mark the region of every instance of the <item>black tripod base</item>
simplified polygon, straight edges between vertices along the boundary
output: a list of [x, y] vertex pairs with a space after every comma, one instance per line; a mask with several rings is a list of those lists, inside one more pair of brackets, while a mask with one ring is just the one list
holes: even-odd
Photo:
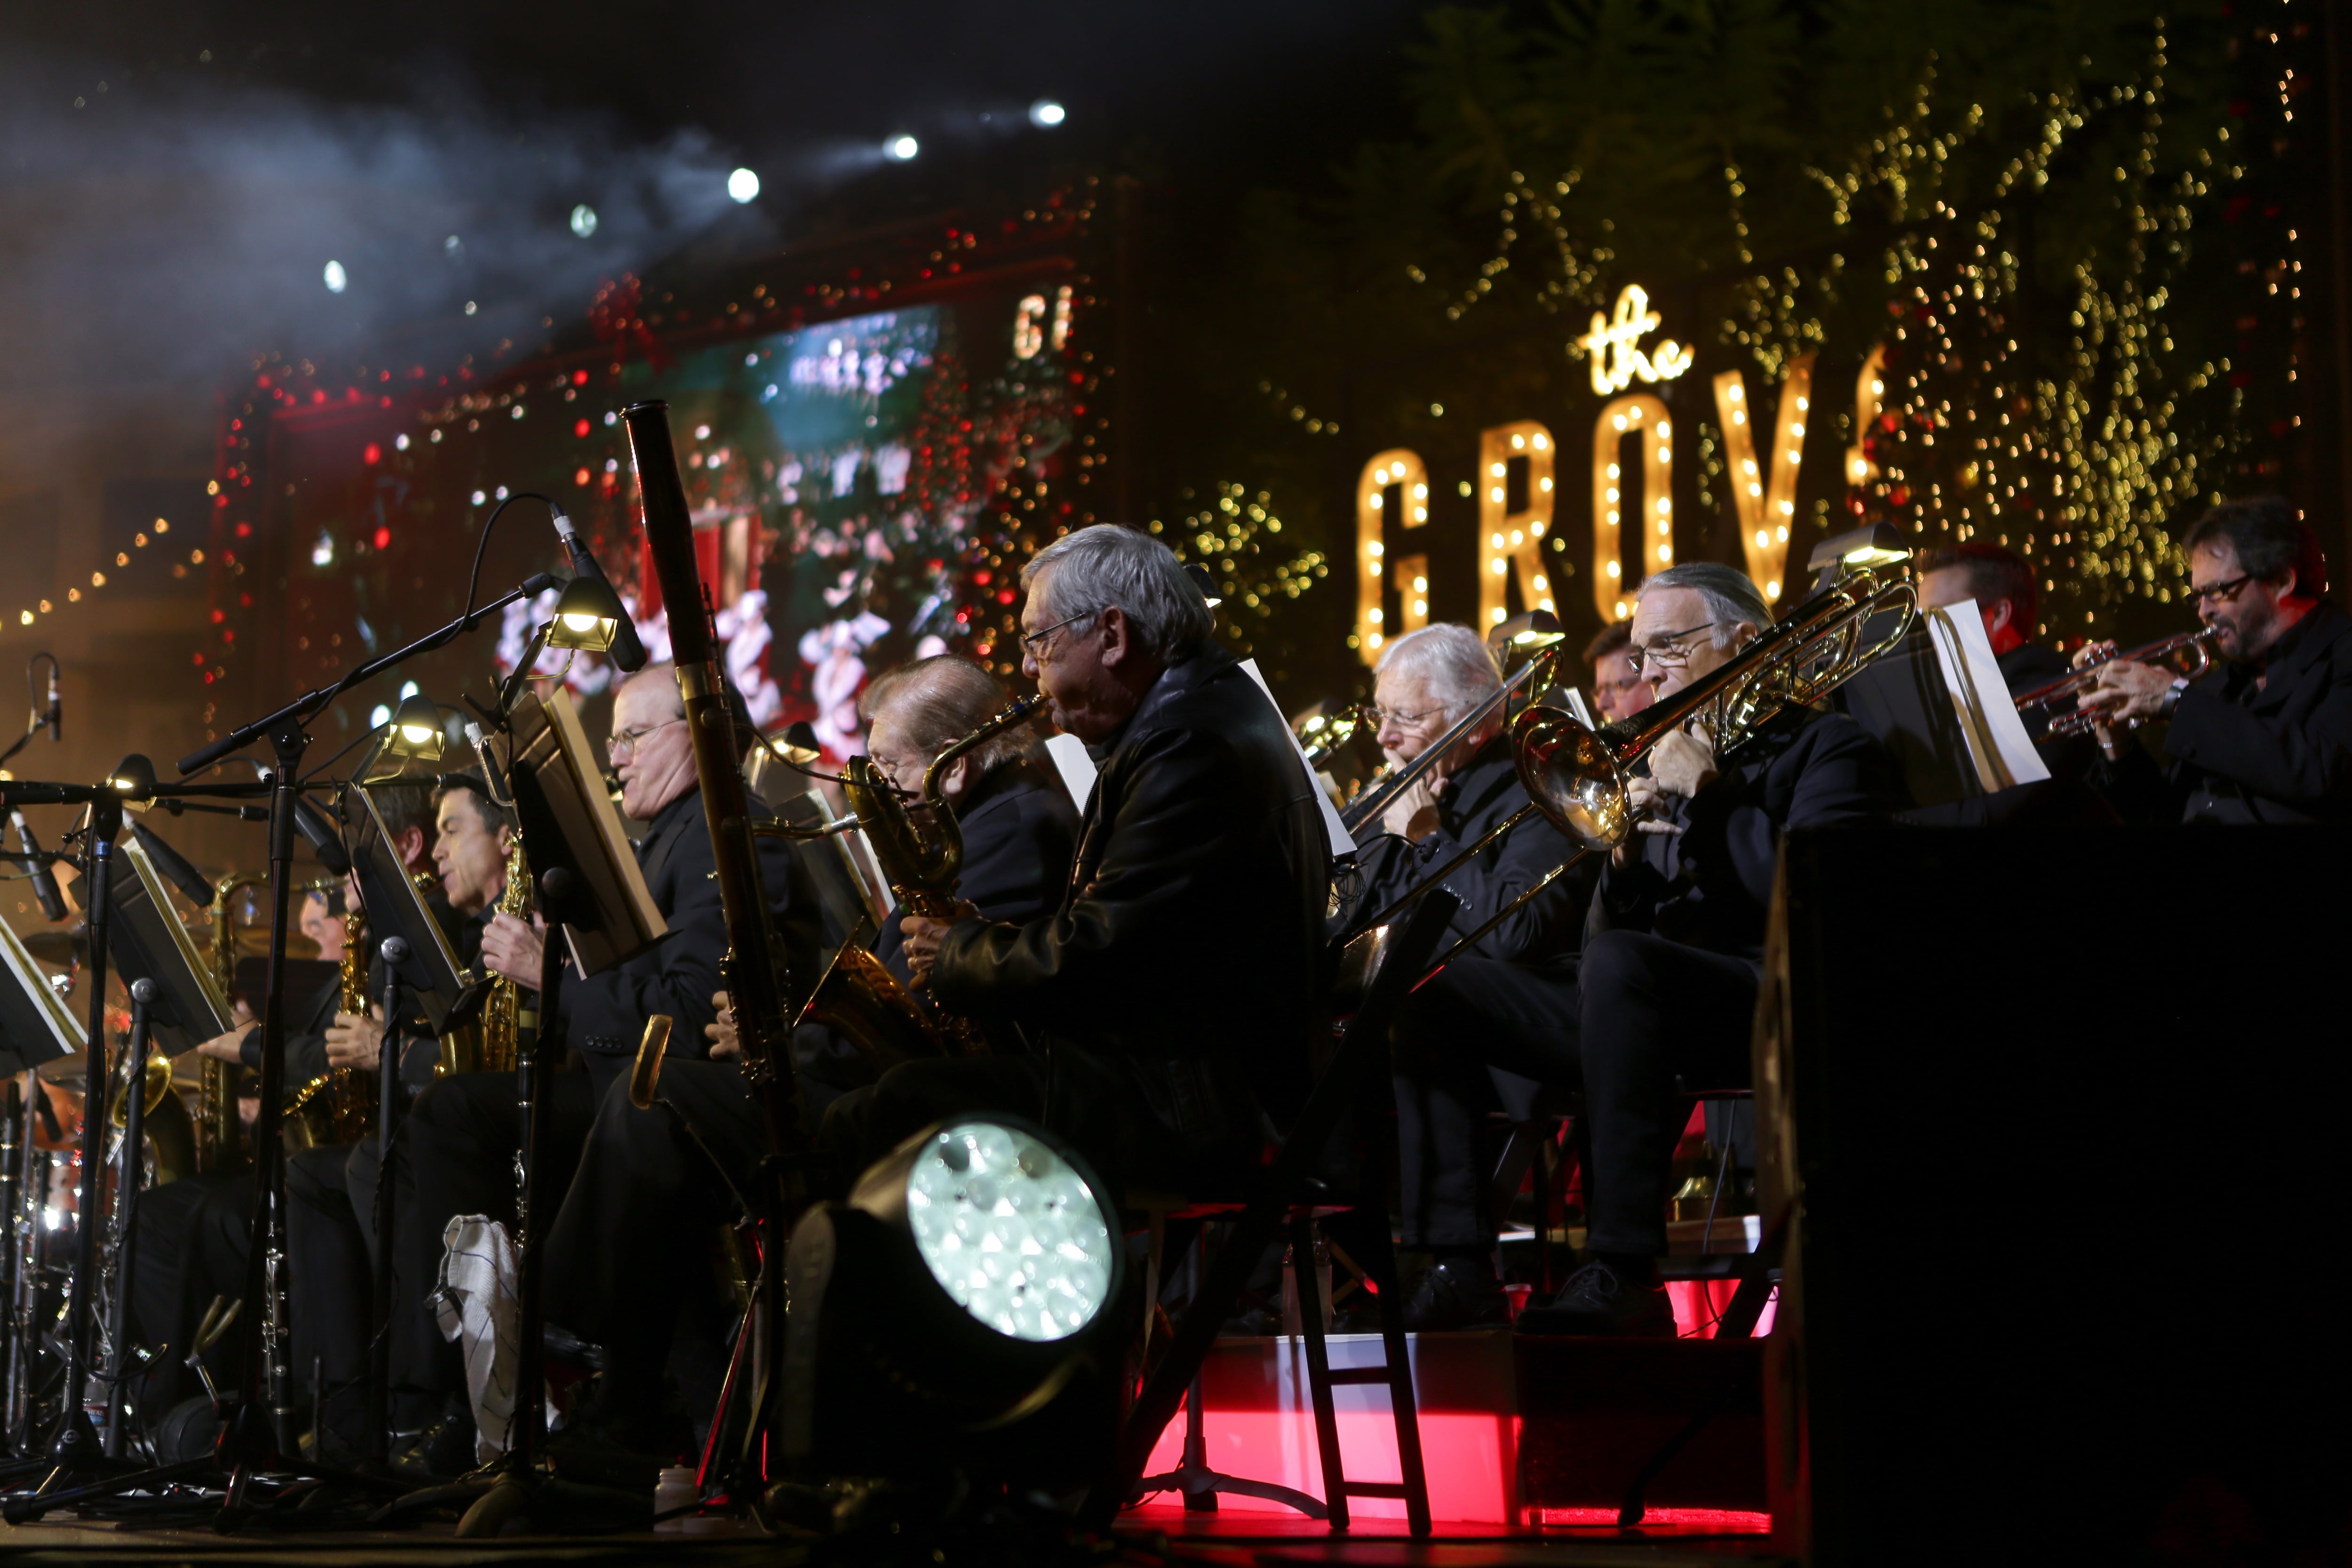
[[1274, 1483], [1228, 1476], [1204, 1467], [1184, 1465], [1174, 1470], [1142, 1479], [1130, 1498], [1130, 1504], [1153, 1492], [1175, 1491], [1181, 1494], [1187, 1512], [1216, 1512], [1218, 1493], [1250, 1496], [1279, 1503], [1314, 1520], [1323, 1521], [1328, 1518], [1326, 1503], [1304, 1492]]
[[489, 1538], [514, 1531], [571, 1534], [604, 1534], [647, 1531], [654, 1523], [652, 1489], [626, 1490], [560, 1479], [546, 1468], [501, 1460], [484, 1472], [452, 1483], [411, 1491], [374, 1513], [371, 1524], [396, 1526], [426, 1512], [462, 1510], [456, 1534], [461, 1538]]

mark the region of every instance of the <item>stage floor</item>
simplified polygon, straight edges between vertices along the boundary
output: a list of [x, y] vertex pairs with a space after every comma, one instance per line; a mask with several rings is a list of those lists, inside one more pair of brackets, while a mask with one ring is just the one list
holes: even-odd
[[[1259, 1564], [1351, 1564], [1368, 1568], [1519, 1568], [1523, 1565], [1654, 1564], [1689, 1568], [1777, 1562], [1765, 1537], [1744, 1530], [1727, 1534], [1719, 1524], [1670, 1522], [1622, 1531], [1612, 1525], [1514, 1531], [1487, 1526], [1442, 1526], [1433, 1540], [1414, 1543], [1391, 1521], [1370, 1521], [1343, 1537], [1334, 1537], [1317, 1522], [1255, 1514], [1187, 1515], [1178, 1505], [1131, 1510], [1117, 1528], [1123, 1564], [1199, 1564], [1205, 1568], [1254, 1568]], [[748, 1528], [713, 1520], [705, 1534], [662, 1532], [616, 1537], [508, 1537], [493, 1542], [458, 1542], [445, 1523], [407, 1531], [303, 1531], [258, 1528], [230, 1538], [202, 1529], [136, 1529], [100, 1520], [63, 1520], [0, 1529], [0, 1562], [80, 1568], [95, 1563], [317, 1564], [335, 1568], [398, 1568], [410, 1563], [465, 1562], [469, 1564], [679, 1563], [711, 1568], [788, 1564], [803, 1555], [798, 1543], [762, 1537]]]

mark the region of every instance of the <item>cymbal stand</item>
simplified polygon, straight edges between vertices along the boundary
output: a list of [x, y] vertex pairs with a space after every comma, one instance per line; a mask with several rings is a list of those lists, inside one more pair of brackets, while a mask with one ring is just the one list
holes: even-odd
[[[103, 1447], [107, 1459], [119, 1461], [122, 1456], [124, 1384], [131, 1368], [128, 1318], [134, 1272], [138, 1196], [145, 1178], [144, 1124], [145, 1071], [150, 1042], [150, 1009], [159, 991], [153, 980], [142, 976], [130, 986], [132, 1008], [124, 1083], [125, 1118], [112, 1216], [114, 1267], [108, 1318], [109, 1363]], [[85, 1117], [104, 1111], [104, 1096], [93, 1096], [85, 1100]]]

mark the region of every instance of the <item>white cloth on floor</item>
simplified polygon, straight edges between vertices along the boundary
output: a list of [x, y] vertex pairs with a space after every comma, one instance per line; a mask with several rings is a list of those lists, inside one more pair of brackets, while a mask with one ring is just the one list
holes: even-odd
[[487, 1464], [508, 1449], [516, 1405], [516, 1380], [519, 1368], [519, 1303], [515, 1249], [503, 1224], [480, 1215], [453, 1216], [444, 1230], [445, 1251], [437, 1285], [430, 1299], [444, 1339], [460, 1342], [470, 1406], [477, 1424], [477, 1463]]

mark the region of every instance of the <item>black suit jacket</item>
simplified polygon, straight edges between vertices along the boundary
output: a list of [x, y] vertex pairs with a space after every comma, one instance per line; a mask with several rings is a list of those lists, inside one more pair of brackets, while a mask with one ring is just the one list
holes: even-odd
[[[1429, 875], [1528, 804], [1507, 739], [1498, 735], [1439, 787], [1439, 827], [1417, 843], [1387, 834], [1373, 839], [1361, 849], [1362, 889], [1356, 900], [1357, 918], [1369, 918], [1425, 881]], [[1443, 948], [1476, 930], [1575, 853], [1576, 847], [1538, 814], [1446, 877], [1444, 886], [1461, 901]], [[1589, 858], [1481, 939], [1470, 952], [1570, 976], [1575, 972], [1584, 916], [1598, 868]]]
[[[933, 970], [933, 990], [952, 1011], [1008, 1016], [1045, 1039], [1053, 1060], [1055, 1121], [1078, 1132], [1090, 1157], [1116, 1154], [1171, 1132], [1196, 1152], [1256, 1147], [1262, 1110], [1285, 1123], [1305, 1097], [1307, 1047], [1324, 1008], [1323, 918], [1328, 894], [1328, 846], [1318, 804], [1279, 713], [1232, 657], [1212, 647], [1164, 671], [1119, 734], [1093, 747], [1099, 772], [1068, 883], [1055, 914], [1017, 925], [966, 920], [947, 932]], [[1140, 1100], [1158, 1129], [1121, 1120]]]
[[2321, 603], [2285, 635], [2263, 661], [2233, 661], [2208, 674], [2183, 692], [2161, 744], [2168, 762], [2161, 770], [2141, 747], [2132, 746], [2106, 773], [2111, 794], [2129, 816], [2172, 821], [2228, 825], [2352, 820], [2352, 617], [2332, 604]]
[[[299, 1022], [289, 1020], [282, 1079], [289, 1089], [309, 1082], [331, 1070], [324, 1036], [340, 1007], [340, 985], [331, 984], [313, 996], [302, 998]], [[404, 1025], [400, 1079], [411, 1097], [431, 1084], [439, 1056], [438, 1042], [429, 1037], [429, 1025], [421, 1009], [413, 1008]], [[426, 906], [449, 937], [462, 964], [470, 966], [477, 961], [485, 915], [460, 916], [436, 888], [426, 898]], [[239, 1042], [243, 1068], [257, 1074], [260, 1067], [261, 1032], [257, 1025]], [[385, 989], [386, 976], [381, 954], [372, 952], [369, 961], [369, 991], [371, 1008]]]
[[1889, 814], [1903, 799], [1901, 784], [1885, 748], [1855, 721], [1843, 715], [1793, 708], [1768, 721], [1753, 739], [1723, 760], [1718, 776], [1692, 798], [1666, 795], [1663, 816], [1685, 829], [1679, 836], [1640, 835], [1641, 857], [1628, 867], [1604, 868], [1591, 909], [1589, 931], [1642, 930], [1710, 952], [1759, 962], [1780, 839], [1789, 830], [1871, 821]]
[[[707, 1057], [709, 1043], [703, 1031], [717, 1016], [710, 998], [720, 987], [720, 966], [729, 947], [725, 920], [701, 795], [697, 787], [658, 811], [637, 851], [648, 887], [671, 931], [656, 948], [592, 977], [564, 974], [559, 1003], [569, 1045], [581, 1054], [597, 1099], [630, 1068], [648, 1017], [660, 1012], [674, 1020], [666, 1055]], [[763, 882], [776, 930], [793, 963], [803, 967], [814, 960], [816, 900], [785, 840], [759, 840]], [[797, 984], [812, 984], [815, 975], [794, 970]], [[768, 815], [755, 796], [754, 811]]]
[[[955, 813], [965, 852], [957, 891], [988, 920], [1022, 924], [1054, 911], [1067, 884], [1077, 837], [1079, 815], [1065, 788], [1025, 759], [1016, 759], [992, 771], [969, 792]], [[874, 942], [873, 952], [903, 982], [909, 978], [903, 950], [902, 909], [894, 908]]]

